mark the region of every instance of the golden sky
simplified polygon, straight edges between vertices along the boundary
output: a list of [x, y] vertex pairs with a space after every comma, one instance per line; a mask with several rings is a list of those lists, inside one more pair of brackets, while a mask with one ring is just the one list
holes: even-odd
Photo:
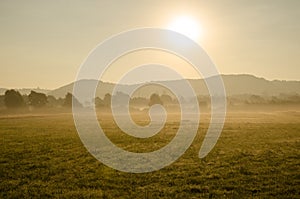
[[[100, 42], [112, 35], [129, 29], [147, 27], [154, 27], [165, 28], [179, 16], [189, 16], [199, 23], [203, 32], [197, 42], [205, 49], [222, 74], [233, 74], [248, 73], [271, 80], [275, 79], [300, 80], [300, 0], [219, 0], [175, 1], [149, 0], [105, 1], [53, 0], [49, 1], [43, 0], [0, 0], [0, 7], [0, 87], [6, 88], [37, 87], [53, 89], [74, 81], [79, 67], [92, 49]], [[186, 77], [193, 77], [193, 71], [185, 69]], [[111, 71], [111, 74], [117, 73], [117, 69]], [[106, 81], [110, 79], [108, 74]]]

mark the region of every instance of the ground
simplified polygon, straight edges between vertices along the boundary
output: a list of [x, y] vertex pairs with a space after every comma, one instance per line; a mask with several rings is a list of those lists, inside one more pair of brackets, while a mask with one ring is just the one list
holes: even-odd
[[[142, 174], [123, 173], [110, 168], [101, 163], [89, 154], [81, 142], [75, 129], [72, 114], [66, 113], [6, 115], [0, 117], [0, 149], [1, 153], [0, 162], [0, 198], [45, 198], [49, 197], [64, 198], [220, 198], [300, 198], [300, 112], [295, 111], [279, 112], [238, 112], [228, 113], [224, 129], [220, 138], [214, 149], [203, 159], [198, 159], [198, 153], [209, 122], [208, 115], [203, 117], [196, 137], [193, 143], [183, 156], [174, 163], [158, 171]], [[162, 132], [147, 141], [142, 139], [132, 138], [121, 132], [109, 118], [104, 119], [99, 122], [111, 140], [119, 146], [131, 151], [142, 152], [155, 150], [167, 144], [173, 137], [178, 127], [178, 122], [169, 120]]]

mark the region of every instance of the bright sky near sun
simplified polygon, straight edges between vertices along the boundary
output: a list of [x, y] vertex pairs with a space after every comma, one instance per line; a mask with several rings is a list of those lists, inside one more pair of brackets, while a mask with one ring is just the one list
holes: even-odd
[[172, 21], [171, 24], [166, 27], [166, 28], [180, 33], [187, 36], [188, 37], [195, 41], [198, 41], [201, 36], [203, 31], [201, 26], [200, 25], [200, 21], [197, 21], [191, 17], [187, 16], [179, 16]]
[[[300, 0], [257, 0], [249, 1], [245, 0], [179, 1], [142, 0], [118, 1], [114, 0], [108, 1], [97, 1], [93, 0], [85, 1], [76, 0], [68, 1], [51, 0], [53, 1], [21, 0], [1, 0], [0, 5], [0, 88], [40, 87], [53, 89], [74, 81], [79, 67], [92, 49], [100, 42], [112, 35], [129, 29], [147, 27], [167, 28], [184, 34], [199, 43], [207, 52], [222, 74], [237, 74], [246, 73], [272, 80], [273, 79], [300, 80]], [[187, 69], [187, 65], [178, 66], [179, 61], [175, 63], [173, 57], [167, 60], [167, 56], [161, 60], [174, 64], [176, 68], [184, 73], [187, 78], [194, 78], [194, 70]], [[106, 75], [106, 80], [114, 81], [114, 75], [118, 73], [118, 67]], [[123, 62], [118, 63], [120, 68], [123, 63], [128, 63], [128, 59], [124, 58]], [[137, 53], [136, 57], [140, 57], [136, 63], [140, 62], [142, 56]]]

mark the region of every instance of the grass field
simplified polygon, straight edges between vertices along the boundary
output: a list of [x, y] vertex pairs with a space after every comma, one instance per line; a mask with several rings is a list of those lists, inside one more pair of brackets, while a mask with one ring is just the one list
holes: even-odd
[[[300, 112], [244, 113], [228, 113], [227, 121], [221, 136], [217, 144], [211, 153], [203, 159], [198, 159], [198, 153], [208, 125], [208, 117], [203, 119], [197, 136], [192, 145], [186, 153], [174, 163], [161, 170], [152, 173], [138, 174], [125, 173], [114, 170], [102, 164], [90, 155], [81, 142], [75, 129], [71, 114], [51, 114], [21, 115], [4, 116], [0, 118], [0, 148], [1, 152], [0, 163], [0, 198], [45, 198], [49, 197], [62, 198], [254, 198], [300, 198]], [[146, 141], [142, 139], [132, 138], [120, 131], [110, 119], [103, 119], [100, 123], [113, 142], [127, 150], [141, 152], [156, 150], [169, 142], [176, 132], [179, 124], [175, 121], [168, 121], [162, 132]]]

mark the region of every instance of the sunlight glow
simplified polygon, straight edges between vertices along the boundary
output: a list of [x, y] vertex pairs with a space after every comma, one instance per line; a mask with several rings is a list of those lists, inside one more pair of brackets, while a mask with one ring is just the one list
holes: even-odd
[[172, 23], [168, 25], [167, 29], [175, 31], [184, 35], [197, 42], [202, 33], [202, 30], [199, 23], [192, 18], [187, 16], [182, 16], [173, 21]]

